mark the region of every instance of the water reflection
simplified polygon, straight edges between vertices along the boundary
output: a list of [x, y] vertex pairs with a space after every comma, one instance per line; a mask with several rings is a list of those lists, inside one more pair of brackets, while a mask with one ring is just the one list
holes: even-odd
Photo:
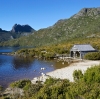
[[23, 68], [27, 69], [31, 67], [33, 65], [31, 65], [34, 60], [33, 58], [24, 58], [14, 57], [13, 60], [13, 67], [15, 70]]
[[[37, 76], [40, 76], [41, 74], [41, 72], [46, 73], [54, 70], [57, 69], [65, 67], [69, 64], [66, 63], [62, 64], [62, 62], [58, 62], [55, 60], [41, 60], [30, 58], [20, 58], [12, 56], [4, 55], [0, 54], [0, 85], [6, 86], [7, 87], [10, 83], [20, 79], [24, 79], [26, 78], [31, 79]], [[9, 49], [5, 48], [0, 48], [0, 52], [9, 52], [15, 50], [17, 49], [15, 48], [7, 48]], [[41, 67], [47, 68], [45, 70], [41, 70]]]
[[68, 66], [69, 65], [68, 62], [58, 61], [60, 62], [55, 61], [54, 64], [54, 68], [57, 69], [63, 68]]
[[6, 65], [4, 64], [8, 65], [7, 64], [9, 65], [10, 62], [8, 61], [12, 61], [12, 56], [2, 55], [0, 55], [0, 67]]

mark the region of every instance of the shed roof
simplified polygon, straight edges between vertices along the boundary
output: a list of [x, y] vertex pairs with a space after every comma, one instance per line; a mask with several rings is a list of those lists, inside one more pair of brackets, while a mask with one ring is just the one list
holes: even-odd
[[76, 44], [72, 47], [71, 51], [97, 51], [89, 44]]

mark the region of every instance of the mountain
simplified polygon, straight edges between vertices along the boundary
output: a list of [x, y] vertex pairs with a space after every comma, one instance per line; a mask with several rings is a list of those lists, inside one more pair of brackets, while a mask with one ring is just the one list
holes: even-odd
[[9, 32], [11, 31], [2, 30], [0, 27], [0, 42], [3, 41], [5, 41], [16, 38], [17, 35], [13, 33]]
[[5, 41], [6, 41], [18, 38], [22, 36], [26, 36], [30, 34], [31, 33], [35, 32], [35, 31], [31, 26], [27, 25], [23, 25], [17, 24], [19, 25], [15, 24], [12, 28], [12, 30], [10, 31], [2, 30], [0, 27], [0, 42]]
[[85, 16], [92, 16], [90, 17], [99, 16], [100, 14], [100, 7], [96, 8], [84, 8], [78, 12], [78, 13], [73, 16], [73, 18], [77, 18]]
[[5, 30], [2, 30], [0, 27], [0, 32], [9, 32]]
[[17, 33], [28, 32], [34, 32], [35, 31], [31, 26], [27, 25], [25, 25], [15, 24], [12, 28], [11, 32]]
[[[68, 41], [72, 41], [74, 42], [78, 40], [79, 38], [81, 42], [84, 39], [96, 38], [100, 38], [100, 9], [99, 7], [97, 8], [84, 8], [79, 11], [79, 12], [72, 16], [68, 19], [62, 19], [57, 21], [54, 25], [47, 28], [41, 29], [37, 31], [34, 32], [34, 34], [31, 34], [25, 37], [21, 37], [17, 39], [8, 41], [9, 42], [4, 42], [0, 44], [2, 46], [17, 46], [15, 45], [20, 46], [43, 46], [55, 44], [59, 44], [65, 42], [67, 44]], [[88, 41], [91, 42], [91, 41], [92, 40]]]

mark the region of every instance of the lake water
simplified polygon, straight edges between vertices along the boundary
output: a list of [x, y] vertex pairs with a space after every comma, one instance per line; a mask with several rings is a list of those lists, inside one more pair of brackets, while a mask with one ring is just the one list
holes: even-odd
[[[32, 58], [24, 59], [26, 58], [20, 58], [13, 56], [3, 54], [1, 53], [5, 53], [15, 51], [19, 49], [20, 48], [14, 48], [8, 47], [10, 48], [0, 48], [0, 85], [4, 86], [2, 87], [7, 87], [10, 83], [21, 79], [28, 79], [32, 80], [34, 77], [41, 76], [42, 71], [44, 73], [45, 73], [58, 69], [65, 67], [69, 64], [66, 64], [68, 63], [62, 64], [62, 62], [58, 62], [55, 60], [40, 60]], [[42, 67], [46, 68], [45, 70], [41, 70]]]

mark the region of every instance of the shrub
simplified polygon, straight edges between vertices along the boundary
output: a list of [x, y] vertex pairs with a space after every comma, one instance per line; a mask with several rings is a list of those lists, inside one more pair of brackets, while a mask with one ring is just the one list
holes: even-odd
[[99, 66], [95, 66], [87, 69], [88, 70], [84, 73], [83, 80], [87, 83], [96, 83], [94, 82], [100, 83], [100, 64]]
[[27, 86], [28, 88], [31, 84], [31, 81], [29, 80], [19, 80], [21, 81], [17, 81], [10, 84], [11, 87], [15, 87], [28, 89]]
[[83, 77], [82, 71], [80, 70], [75, 70], [73, 73], [74, 80], [77, 81]]
[[49, 77], [51, 78], [47, 79], [46, 78], [45, 84], [48, 86], [52, 85], [56, 83], [57, 83], [57, 81], [61, 80], [59, 79]]
[[93, 60], [100, 60], [100, 52], [90, 52], [86, 54], [85, 53], [84, 59]]

